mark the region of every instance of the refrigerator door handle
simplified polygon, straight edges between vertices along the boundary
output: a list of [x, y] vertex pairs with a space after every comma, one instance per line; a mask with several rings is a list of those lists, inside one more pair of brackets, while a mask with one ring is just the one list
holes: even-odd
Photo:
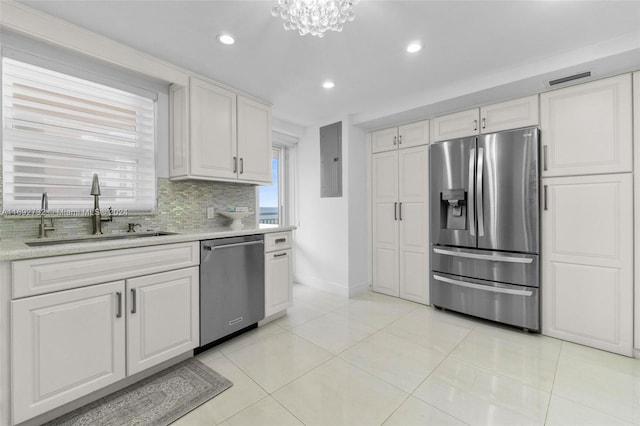
[[475, 229], [475, 171], [474, 167], [475, 163], [475, 148], [470, 149], [469, 168], [469, 175], [468, 190], [469, 198], [467, 202], [467, 208], [469, 220], [469, 227], [471, 236], [476, 236]]
[[480, 237], [484, 236], [484, 230], [483, 197], [483, 179], [484, 149], [479, 147], [478, 152], [477, 181], [477, 202], [478, 232], [478, 236]]
[[465, 282], [448, 278], [433, 274], [433, 278], [436, 280], [463, 287], [471, 288], [479, 290], [487, 291], [497, 293], [502, 293], [514, 295], [526, 296], [530, 296], [534, 293], [532, 291], [522, 290], [508, 289], [499, 287], [495, 287], [486, 285], [476, 284]]
[[528, 258], [505, 256], [501, 256], [482, 254], [462, 252], [446, 250], [444, 249], [434, 248], [433, 251], [438, 254], [465, 258], [484, 260], [504, 262], [512, 263], [516, 263], [529, 264], [533, 262], [533, 258]]

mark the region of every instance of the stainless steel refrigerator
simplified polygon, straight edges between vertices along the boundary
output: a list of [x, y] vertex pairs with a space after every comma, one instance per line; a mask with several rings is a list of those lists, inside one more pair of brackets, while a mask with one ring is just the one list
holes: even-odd
[[433, 143], [430, 149], [430, 214], [431, 255], [430, 298], [434, 306], [512, 325], [534, 331], [540, 331], [539, 278], [539, 131], [536, 127]]

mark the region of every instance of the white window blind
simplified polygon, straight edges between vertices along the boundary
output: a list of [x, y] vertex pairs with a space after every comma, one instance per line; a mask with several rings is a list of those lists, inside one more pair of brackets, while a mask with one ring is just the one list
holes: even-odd
[[3, 210], [8, 211], [15, 209], [39, 209], [42, 192], [48, 192], [50, 210], [61, 209], [86, 209], [92, 207], [90, 192], [93, 173], [99, 173], [101, 193], [101, 207], [110, 207], [132, 211], [150, 211], [155, 208], [156, 196], [155, 153], [155, 101], [138, 95], [8, 58], [2, 58], [3, 109], [2, 158], [3, 172]]

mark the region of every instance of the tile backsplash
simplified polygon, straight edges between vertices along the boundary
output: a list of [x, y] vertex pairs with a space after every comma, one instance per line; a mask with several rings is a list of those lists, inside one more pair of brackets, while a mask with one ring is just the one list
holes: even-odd
[[[141, 230], [153, 229], [177, 232], [199, 230], [206, 231], [230, 224], [231, 220], [216, 213], [233, 206], [247, 206], [253, 212], [256, 208], [256, 186], [244, 184], [187, 180], [189, 181], [171, 181], [166, 178], [158, 178], [157, 199], [157, 211], [152, 214], [141, 214], [114, 217], [112, 222], [103, 222], [103, 233], [123, 232], [127, 230], [129, 223], [139, 223]], [[40, 218], [11, 218], [0, 216], [0, 239], [24, 239], [37, 238]], [[55, 231], [48, 234], [52, 237], [61, 238], [92, 234], [92, 223], [90, 217], [54, 217]], [[251, 215], [242, 220], [246, 227], [256, 226], [255, 216]], [[213, 219], [207, 219], [207, 207], [214, 207], [216, 214]], [[93, 201], [92, 197], [87, 196], [87, 208], [91, 208]], [[49, 200], [49, 208], [55, 208], [55, 200]], [[107, 203], [101, 202], [102, 209], [108, 207]], [[0, 196], [2, 186], [0, 177]]]

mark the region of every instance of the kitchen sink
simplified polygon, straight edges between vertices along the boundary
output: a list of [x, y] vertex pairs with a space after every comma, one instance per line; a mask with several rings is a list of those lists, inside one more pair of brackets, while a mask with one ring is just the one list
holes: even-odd
[[78, 243], [90, 243], [115, 240], [126, 240], [170, 235], [177, 235], [173, 232], [159, 231], [161, 232], [130, 233], [99, 236], [93, 236], [87, 237], [52, 240], [42, 239], [42, 240], [26, 242], [25, 244], [32, 247]]

